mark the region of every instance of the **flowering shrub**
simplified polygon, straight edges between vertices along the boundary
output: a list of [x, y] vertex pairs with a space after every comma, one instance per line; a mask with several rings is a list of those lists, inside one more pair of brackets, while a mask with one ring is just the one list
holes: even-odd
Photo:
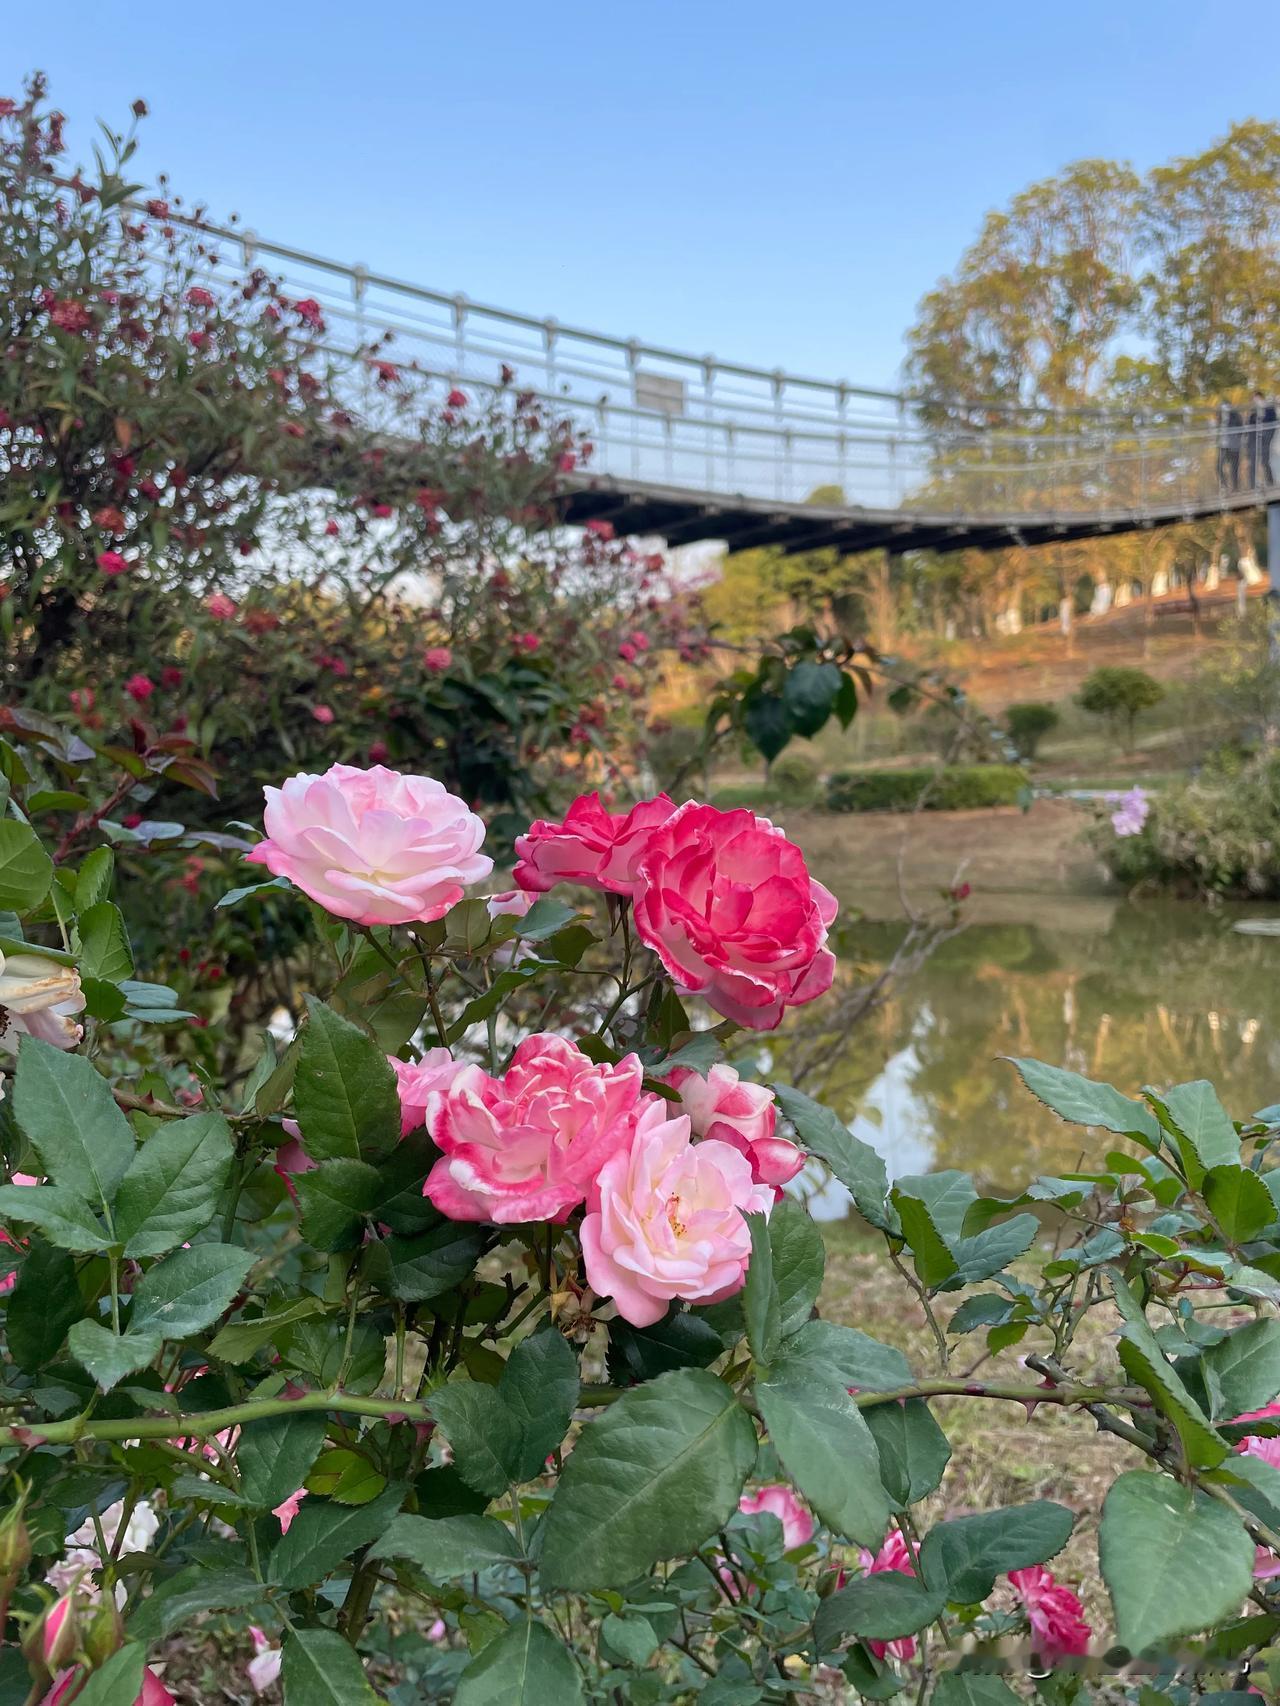
[[[754, 1083], [727, 1059], [737, 1021], [699, 1022], [729, 976], [767, 990], [767, 1004], [736, 1000], [750, 1029], [776, 1023], [807, 977], [832, 982], [821, 943], [835, 908], [780, 831], [745, 812], [654, 804], [627, 820], [588, 803], [532, 834], [519, 868], [535, 888], [454, 898], [485, 862], [462, 805], [421, 777], [335, 766], [320, 779], [283, 781], [261, 848], [305, 832], [307, 854], [275, 880], [308, 883], [332, 984], [297, 1033], [196, 1084], [164, 1045], [186, 1021], [167, 991], [135, 981], [108, 848], [88, 847], [82, 808], [49, 850], [16, 803], [0, 822], [5, 1156], [0, 1548], [1, 1684], [12, 1698], [106, 1706], [181, 1698], [169, 1640], [202, 1617], [240, 1643], [246, 1684], [289, 1702], [756, 1701], [913, 1693], [946, 1705], [1085, 1700], [1091, 1675], [1112, 1674], [1112, 1698], [1175, 1706], [1195, 1691], [1274, 1687], [1280, 1545], [1280, 1175], [1271, 1164], [1280, 1110], [1233, 1123], [1204, 1081], [1129, 1096], [1061, 1069], [1022, 1059], [1012, 1066], [1047, 1109], [1083, 1127], [1088, 1167], [1002, 1200], [955, 1171], [888, 1181], [882, 1160], [824, 1108], [785, 1083]], [[1097, 1514], [1039, 1500], [957, 1513], [939, 1494], [958, 1406], [1061, 1410], [1115, 1441], [1117, 1474]], [[823, 1318], [824, 1241], [789, 1182], [806, 1157], [841, 1180], [885, 1257], [885, 1284], [909, 1283], [936, 1337], [936, 1368], [916, 1368], [872, 1332]], [[1112, 1626], [1096, 1626], [1058, 1560], [1078, 1524], [1096, 1531]], [[590, 823], [589, 855], [553, 883], [528, 848], [567, 848]], [[697, 919], [719, 918], [717, 976], [708, 983]], [[1081, 1337], [1097, 1313], [1109, 1338]]]

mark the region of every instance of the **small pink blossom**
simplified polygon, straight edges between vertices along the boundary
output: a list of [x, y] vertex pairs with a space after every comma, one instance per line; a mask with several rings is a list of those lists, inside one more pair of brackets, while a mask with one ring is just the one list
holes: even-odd
[[543, 893], [562, 881], [621, 894], [633, 892], [636, 866], [653, 833], [677, 808], [665, 793], [637, 805], [626, 813], [609, 813], [597, 792], [576, 798], [560, 824], [539, 819], [514, 843], [517, 856], [514, 879], [519, 887]]
[[1009, 1582], [1026, 1610], [1030, 1624], [1034, 1651], [1047, 1665], [1055, 1665], [1066, 1657], [1087, 1654], [1092, 1633], [1091, 1627], [1084, 1621], [1082, 1603], [1071, 1590], [1056, 1582], [1052, 1574], [1042, 1564], [1009, 1572]]
[[813, 1517], [789, 1487], [781, 1482], [765, 1485], [755, 1493], [743, 1493], [738, 1508], [744, 1514], [766, 1513], [777, 1517], [783, 1526], [784, 1543], [787, 1550], [802, 1546], [811, 1540], [814, 1530]]
[[194, 286], [187, 291], [185, 297], [187, 304], [193, 307], [208, 308], [214, 306], [214, 296], [204, 287]]
[[234, 618], [237, 612], [237, 604], [224, 593], [217, 592], [206, 598], [204, 607], [207, 613], [216, 620], [230, 620]]
[[[859, 1557], [862, 1568], [868, 1574], [894, 1572], [914, 1576], [916, 1571], [912, 1554], [899, 1529], [892, 1528], [877, 1553], [873, 1554], [866, 1548], [861, 1548]], [[871, 1640], [866, 1643], [879, 1660], [887, 1655], [902, 1661], [910, 1660], [915, 1655], [916, 1645], [915, 1637], [903, 1637], [886, 1642]]]
[[677, 1068], [667, 1080], [680, 1094], [683, 1111], [689, 1116], [694, 1136], [729, 1143], [747, 1157], [757, 1182], [779, 1187], [789, 1182], [804, 1166], [805, 1154], [795, 1143], [776, 1135], [776, 1105], [774, 1095], [767, 1087], [742, 1080], [732, 1066], [713, 1064], [705, 1078], [693, 1069]]
[[321, 306], [315, 298], [305, 298], [295, 302], [294, 308], [300, 320], [311, 329], [323, 332], [325, 327]]
[[425, 1193], [448, 1218], [511, 1224], [560, 1219], [584, 1201], [603, 1163], [631, 1140], [642, 1105], [659, 1100], [642, 1092], [642, 1064], [633, 1053], [614, 1065], [594, 1063], [573, 1044], [556, 1035], [539, 1033], [525, 1038], [517, 1047], [504, 1074], [496, 1078], [474, 1064], [461, 1067], [440, 1097], [432, 1096], [427, 1110], [429, 1134], [443, 1153], [426, 1180]]
[[1112, 792], [1105, 796], [1108, 801], [1117, 805], [1117, 809], [1111, 814], [1111, 824], [1117, 837], [1125, 838], [1140, 834], [1150, 813], [1150, 797], [1139, 785], [1126, 792]]
[[331, 725], [335, 719], [335, 714], [331, 707], [325, 704], [318, 704], [312, 707], [311, 714], [316, 722], [326, 726]]
[[515, 634], [512, 642], [516, 648], [527, 652], [531, 654], [537, 652], [542, 644], [538, 635], [528, 631]]
[[675, 1297], [698, 1303], [717, 1303], [741, 1290], [751, 1255], [751, 1236], [744, 1214], [753, 1211], [768, 1213], [773, 1203], [773, 1191], [754, 1183], [746, 1157], [727, 1144], [709, 1141], [692, 1144], [687, 1116], [669, 1117], [665, 1101], [648, 1097], [628, 1146], [603, 1164], [591, 1190], [580, 1239], [589, 1283], [598, 1294], [612, 1297], [620, 1315], [633, 1326], [649, 1326], [660, 1320]]
[[[1237, 1444], [1235, 1451], [1255, 1456], [1275, 1468], [1280, 1469], [1280, 1435], [1248, 1435]], [[1258, 1410], [1244, 1413], [1233, 1420], [1237, 1423], [1280, 1418], [1280, 1402], [1274, 1402]]]
[[269, 1690], [279, 1678], [283, 1655], [282, 1649], [272, 1644], [259, 1626], [250, 1626], [250, 1633], [254, 1647], [254, 1656], [246, 1667], [246, 1673], [256, 1695]]
[[506, 916], [524, 917], [536, 901], [536, 895], [520, 889], [515, 889], [498, 893], [485, 897], [487, 911], [490, 919]]
[[143, 705], [155, 692], [155, 683], [143, 673], [139, 672], [131, 676], [125, 683], [125, 692], [138, 703]]
[[297, 1515], [302, 1501], [307, 1497], [306, 1488], [299, 1488], [273, 1509], [272, 1513], [279, 1521], [282, 1534], [287, 1533], [292, 1522]]
[[129, 562], [118, 550], [108, 549], [98, 553], [96, 559], [97, 566], [102, 573], [110, 577], [120, 575], [129, 569]]
[[437, 674], [443, 673], [451, 667], [453, 660], [453, 655], [451, 649], [445, 646], [433, 646], [426, 650], [423, 657], [423, 665], [430, 673]]
[[468, 398], [464, 392], [455, 387], [449, 393], [446, 400], [447, 407], [453, 411], [467, 406]]
[[584, 530], [587, 534], [604, 541], [612, 540], [615, 535], [615, 529], [611, 522], [601, 519], [594, 519], [587, 522]]

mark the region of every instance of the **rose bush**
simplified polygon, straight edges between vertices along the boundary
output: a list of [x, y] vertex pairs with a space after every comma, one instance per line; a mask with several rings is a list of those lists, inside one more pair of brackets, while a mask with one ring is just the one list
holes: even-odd
[[[818, 1103], [732, 1054], [737, 1024], [682, 1005], [693, 985], [667, 934], [639, 926], [662, 882], [661, 912], [695, 941], [695, 921], [722, 915], [726, 966], [771, 990], [745, 1018], [777, 1020], [824, 952], [834, 906], [780, 833], [744, 812], [634, 812], [624, 889], [605, 887], [606, 837], [527, 906], [508, 891], [462, 895], [457, 815], [420, 832], [442, 795], [380, 769], [335, 779], [369, 810], [306, 825], [308, 855], [273, 880], [317, 889], [309, 916], [332, 970], [295, 1034], [265, 1035], [232, 1074], [195, 1076], [175, 1046], [191, 1026], [169, 990], [137, 980], [98, 805], [47, 802], [31, 823], [35, 783], [10, 766], [0, 837], [0, 938], [18, 1055], [0, 1107], [6, 1271], [0, 1399], [0, 1689], [15, 1700], [107, 1706], [203, 1698], [174, 1639], [203, 1624], [256, 1694], [279, 1688], [286, 1702], [665, 1702], [914, 1697], [947, 1706], [1073, 1705], [1105, 1676], [1108, 1697], [1153, 1706], [1275, 1688], [1280, 1501], [1272, 1450], [1280, 1432], [1280, 1235], [1276, 1108], [1234, 1123], [1204, 1081], [1129, 1096], [1065, 1070], [1022, 1059], [1013, 1067], [1047, 1109], [1102, 1134], [1080, 1139], [1093, 1164], [1004, 1200], [953, 1171], [889, 1181], [882, 1160]], [[1034, 1498], [999, 1509], [963, 1509], [946, 1493], [947, 1427], [985, 1406], [1061, 1415], [1116, 1444], [1116, 1475], [1096, 1512]], [[804, 1161], [839, 1178], [885, 1258], [885, 1285], [907, 1285], [937, 1340], [934, 1368], [822, 1313], [824, 1244], [799, 1195]], [[332, 870], [412, 898], [406, 922], [358, 922]], [[533, 838], [563, 847], [598, 810], [588, 803]], [[1079, 1572], [1094, 1531], [1110, 1620]], [[51, 1037], [29, 1022], [60, 1007]], [[316, 785], [282, 778], [281, 801]]]

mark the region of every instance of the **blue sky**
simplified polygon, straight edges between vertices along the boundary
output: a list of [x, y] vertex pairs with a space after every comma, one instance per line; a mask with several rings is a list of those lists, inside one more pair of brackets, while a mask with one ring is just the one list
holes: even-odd
[[1142, 166], [1202, 147], [1236, 118], [1280, 116], [1280, 23], [1270, 8], [1228, 8], [1203, 0], [1081, 0], [1069, 5], [839, 0], [592, 0], [481, 0], [477, 3], [223, 0], [199, 9], [145, 0], [61, 0], [55, 10], [21, 7], [4, 20], [4, 91], [35, 65], [50, 72], [53, 96], [69, 115], [73, 153], [86, 153], [96, 116], [122, 120], [135, 95], [150, 103], [140, 164], [148, 175], [166, 168], [180, 191], [271, 236], [511, 308], [733, 359], [877, 385], [895, 381], [915, 302], [955, 260], [987, 209], [1072, 158], [1105, 154]]

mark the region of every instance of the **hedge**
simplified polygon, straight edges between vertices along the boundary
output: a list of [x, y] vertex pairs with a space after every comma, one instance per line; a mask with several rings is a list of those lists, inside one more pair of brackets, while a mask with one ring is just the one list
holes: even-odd
[[920, 803], [927, 810], [955, 810], [1016, 805], [1028, 781], [1025, 771], [1017, 765], [993, 764], [985, 765], [846, 771], [834, 773], [828, 778], [825, 805], [832, 812], [899, 811], [912, 810]]

